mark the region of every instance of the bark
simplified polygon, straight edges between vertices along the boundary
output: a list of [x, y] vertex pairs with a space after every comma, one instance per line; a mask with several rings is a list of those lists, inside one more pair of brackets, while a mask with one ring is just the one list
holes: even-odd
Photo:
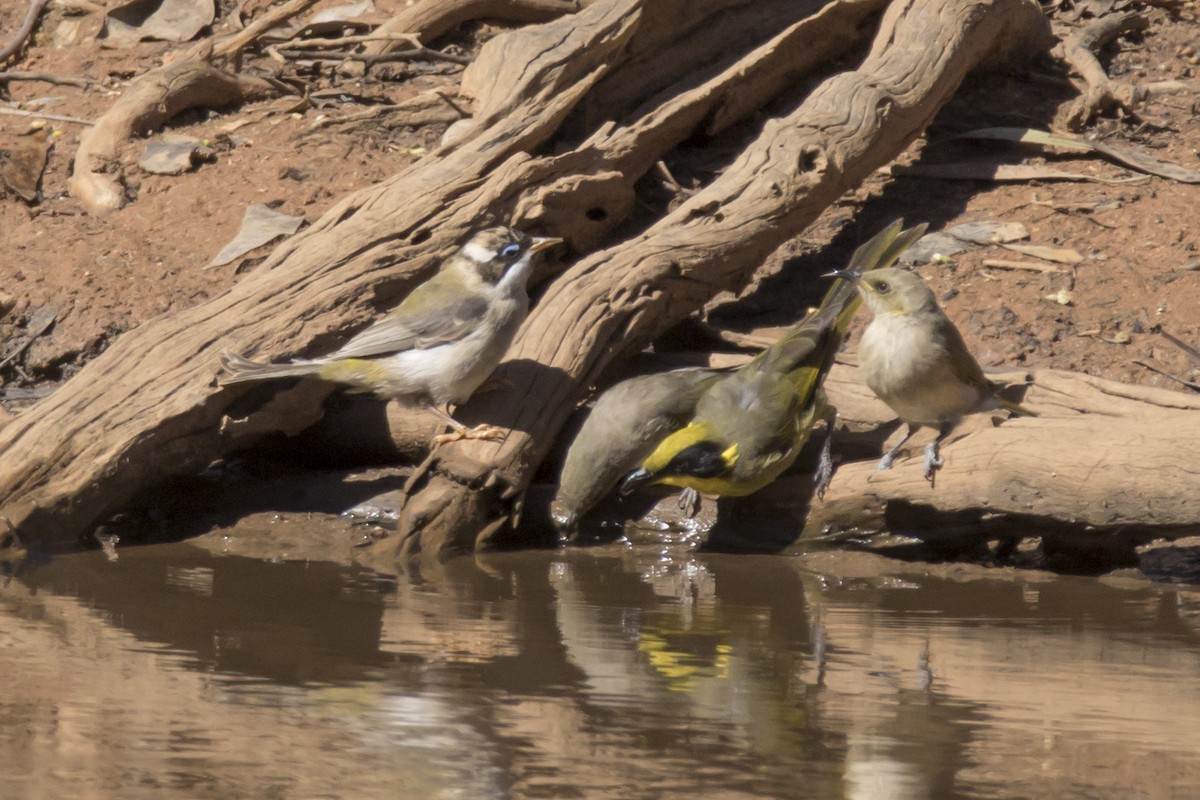
[[[425, 277], [472, 229], [516, 218], [517, 224], [567, 238], [582, 253], [596, 246], [632, 208], [634, 182], [671, 148], [698, 132], [722, 129], [780, 96], [793, 99], [797, 79], [869, 34], [863, 23], [885, 0], [849, 0], [828, 5], [783, 2], [603, 0], [572, 16], [491, 39], [463, 79], [478, 99], [477, 112], [456, 140], [390, 180], [347, 197], [313, 226], [284, 244], [227, 295], [132, 330], [49, 398], [0, 428], [0, 520], [28, 541], [75, 536], [160, 478], [196, 470], [267, 435], [298, 432], [320, 418], [325, 388], [216, 387], [219, 353], [232, 351], [270, 360], [326, 352]], [[619, 353], [629, 353], [722, 288], [740, 284], [767, 253], [916, 136], [975, 63], [1045, 34], [1045, 20], [1027, 0], [907, 0], [892, 7], [864, 67], [826, 82], [795, 113], [767, 124], [759, 140], [707, 189], [629, 244], [594, 254], [553, 284], [503, 373], [518, 389], [466, 406], [465, 416], [514, 426], [503, 448], [448, 447], [426, 476], [428, 485], [411, 503], [409, 541], [437, 551], [473, 546], [479, 529], [504, 530], [518, 494], [583, 388]], [[681, 29], [706, 30], [716, 24], [725, 34], [705, 40], [716, 52], [671, 37]]]

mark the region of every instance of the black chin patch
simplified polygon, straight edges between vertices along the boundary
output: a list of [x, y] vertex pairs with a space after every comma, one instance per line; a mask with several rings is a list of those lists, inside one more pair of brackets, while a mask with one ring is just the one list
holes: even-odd
[[721, 474], [728, 468], [722, 456], [723, 448], [715, 442], [709, 441], [703, 441], [683, 449], [673, 457], [663, 472], [672, 475], [686, 475], [701, 478], [712, 478]]

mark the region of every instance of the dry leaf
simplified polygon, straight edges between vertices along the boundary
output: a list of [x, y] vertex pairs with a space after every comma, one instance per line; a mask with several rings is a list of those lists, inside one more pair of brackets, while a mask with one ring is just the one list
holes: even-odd
[[1003, 248], [1027, 255], [1058, 263], [1077, 264], [1084, 260], [1083, 256], [1073, 249], [1067, 248], [1054, 248], [1045, 246], [1031, 245], [1001, 244]]
[[107, 38], [117, 41], [131, 42], [149, 39], [178, 42], [190, 41], [202, 30], [215, 20], [215, 0], [133, 0], [109, 11], [99, 38]]
[[1043, 145], [1078, 152], [1095, 152], [1135, 170], [1184, 183], [1200, 183], [1200, 171], [1189, 170], [1179, 165], [1162, 161], [1130, 148], [1120, 148], [1103, 143], [1090, 141], [1080, 136], [1023, 128], [996, 127], [972, 131], [952, 138], [986, 139]]
[[999, 182], [1027, 182], [1036, 180], [1073, 181], [1087, 181], [1113, 185], [1144, 182], [1149, 179], [1145, 176], [1132, 176], [1121, 178], [1113, 178], [1066, 171], [1042, 165], [1010, 164], [988, 161], [974, 161], [942, 164], [921, 164], [904, 167], [896, 166], [888, 170], [892, 175], [954, 180], [987, 180]]
[[303, 217], [294, 217], [277, 211], [263, 204], [253, 204], [247, 208], [243, 218], [242, 225], [236, 237], [228, 244], [207, 264], [206, 268], [224, 265], [261, 246], [280, 238], [293, 235], [303, 222]]

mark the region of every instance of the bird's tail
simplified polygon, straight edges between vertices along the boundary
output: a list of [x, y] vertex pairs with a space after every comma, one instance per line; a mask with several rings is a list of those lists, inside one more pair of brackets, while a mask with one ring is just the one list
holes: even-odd
[[[853, 282], [839, 277], [827, 292], [820, 305], [758, 358], [765, 364], [772, 364], [786, 372], [806, 366], [817, 367], [817, 385], [829, 369], [853, 318], [862, 301]], [[855, 250], [846, 271], [864, 272], [892, 266], [903, 252], [924, 234], [927, 226], [922, 224], [903, 230], [903, 219], [897, 219]], [[808, 384], [808, 378], [798, 377], [798, 384]], [[797, 387], [804, 394], [804, 387]]]
[[316, 375], [325, 363], [321, 361], [296, 361], [284, 364], [267, 364], [250, 360], [231, 353], [226, 353], [221, 356], [222, 365], [226, 374], [220, 377], [220, 384], [225, 385], [267, 379]]
[[1016, 402], [997, 396], [996, 400], [998, 401], [1000, 405], [1014, 415], [1036, 417], [1039, 415]]

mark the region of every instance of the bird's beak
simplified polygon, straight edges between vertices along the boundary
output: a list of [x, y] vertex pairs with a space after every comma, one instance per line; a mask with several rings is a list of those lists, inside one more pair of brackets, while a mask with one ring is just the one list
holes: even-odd
[[534, 237], [530, 246], [530, 252], [534, 254], [550, 248], [563, 242], [563, 238], [551, 237]]
[[838, 270], [823, 274], [821, 277], [828, 278], [839, 278], [855, 284], [862, 278], [862, 273], [856, 270], [849, 269], [845, 270]]
[[627, 474], [620, 484], [619, 489], [619, 493], [624, 496], [630, 494], [637, 487], [651, 481], [654, 475], [642, 467]]

